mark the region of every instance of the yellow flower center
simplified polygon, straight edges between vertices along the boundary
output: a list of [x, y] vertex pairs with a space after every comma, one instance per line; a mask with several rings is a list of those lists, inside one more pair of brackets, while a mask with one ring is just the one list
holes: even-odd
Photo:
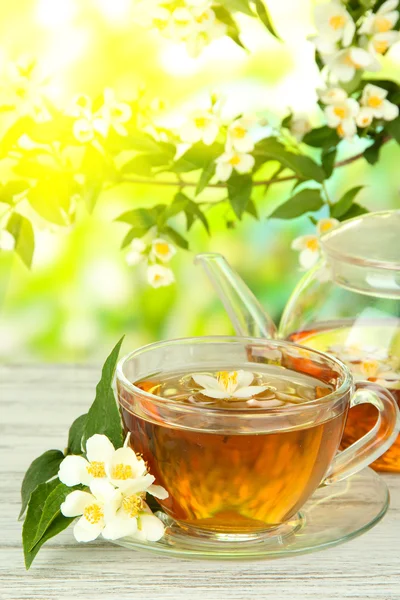
[[337, 130], [337, 132], [340, 137], [344, 137], [345, 135], [345, 134], [342, 124], [338, 124], [340, 125], [338, 126], [336, 132]]
[[232, 166], [236, 166], [236, 165], [240, 164], [241, 160], [239, 156], [238, 155], [234, 155], [229, 161], [229, 162]]
[[96, 504], [94, 504], [87, 506], [84, 510], [84, 511], [83, 515], [88, 522], [92, 524], [96, 524], [100, 522], [101, 519], [103, 519], [104, 515], [103, 511], [100, 505]]
[[369, 123], [370, 119], [370, 117], [366, 116], [365, 115], [362, 119], [362, 123], [365, 124], [365, 125]]
[[115, 479], [120, 480], [124, 480], [129, 479], [133, 477], [133, 473], [131, 465], [126, 465], [121, 463], [114, 466], [112, 472], [112, 477]]
[[87, 468], [87, 472], [95, 478], [102, 478], [106, 477], [104, 462], [94, 461], [92, 461]]
[[236, 126], [232, 131], [233, 136], [241, 139], [244, 138], [247, 132], [247, 131], [244, 127], [238, 126]]
[[175, 19], [175, 24], [179, 26], [184, 27], [188, 25], [189, 25], [189, 20], [181, 19]]
[[157, 253], [163, 256], [167, 256], [168, 255], [170, 251], [169, 246], [167, 243], [163, 242], [159, 242], [154, 245], [154, 248]]
[[208, 125], [209, 121], [210, 120], [205, 117], [198, 117], [194, 119], [195, 125], [198, 129], [203, 129]]
[[346, 116], [346, 109], [343, 107], [335, 107], [333, 112], [334, 112], [335, 115], [342, 119], [344, 119]]
[[385, 53], [389, 46], [389, 44], [387, 40], [376, 40], [374, 41], [373, 42], [374, 48], [377, 53], [381, 54]]
[[350, 53], [348, 53], [342, 58], [343, 63], [353, 67], [356, 69], [360, 69], [361, 67], [361, 65], [355, 61], [352, 57]]
[[122, 507], [125, 512], [129, 514], [130, 517], [136, 517], [143, 508], [143, 500], [138, 494], [134, 494], [129, 496], [124, 497], [122, 503]]
[[341, 15], [334, 15], [329, 19], [329, 23], [331, 27], [335, 30], [337, 30], [345, 26], [346, 21], [345, 17]]
[[384, 17], [376, 17], [375, 20], [375, 26], [378, 31], [382, 33], [389, 31], [392, 27], [392, 24], [390, 20]]
[[202, 13], [196, 17], [196, 21], [199, 23], [203, 23], [203, 22], [208, 20], [209, 18], [209, 14], [208, 16], [207, 12], [204, 12]]
[[162, 275], [158, 274], [157, 273], [154, 277], [154, 282], [157, 282], [162, 281], [163, 278]]
[[378, 361], [374, 360], [366, 360], [361, 363], [361, 369], [363, 373], [367, 378], [374, 377], [376, 376], [379, 370], [379, 365]]
[[323, 233], [324, 233], [330, 230], [334, 227], [334, 224], [328, 221], [320, 224], [320, 232]]
[[318, 239], [316, 238], [312, 238], [306, 241], [306, 248], [312, 251], [317, 251], [319, 247]]
[[382, 105], [383, 101], [383, 99], [377, 96], [370, 96], [367, 101], [368, 106], [374, 108], [380, 107]]
[[217, 379], [220, 384], [227, 390], [230, 387], [234, 387], [237, 383], [238, 377], [238, 373], [235, 371], [230, 373], [226, 371], [222, 371], [217, 373]]
[[157, 18], [153, 18], [153, 26], [160, 30], [161, 30], [165, 29], [168, 23], [168, 21], [164, 19]]

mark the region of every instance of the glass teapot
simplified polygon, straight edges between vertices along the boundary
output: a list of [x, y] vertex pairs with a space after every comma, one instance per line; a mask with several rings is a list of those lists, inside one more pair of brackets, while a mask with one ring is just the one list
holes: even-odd
[[[336, 356], [349, 366], [356, 380], [365, 380], [382, 385], [392, 393], [400, 406], [400, 210], [367, 214], [347, 221], [321, 238], [322, 261], [305, 275], [295, 289], [285, 309], [278, 329], [248, 287], [220, 254], [199, 254], [195, 261], [204, 267], [232, 322], [238, 335], [287, 339]], [[372, 405], [361, 405], [350, 409], [343, 438], [343, 448], [347, 447], [369, 431], [377, 418], [377, 411]], [[400, 472], [400, 435], [393, 446], [371, 466], [378, 470]]]

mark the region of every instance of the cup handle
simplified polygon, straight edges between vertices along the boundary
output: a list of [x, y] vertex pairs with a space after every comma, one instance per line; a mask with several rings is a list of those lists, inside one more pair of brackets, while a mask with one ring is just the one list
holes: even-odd
[[357, 382], [356, 390], [350, 401], [350, 408], [362, 404], [370, 403], [378, 409], [378, 420], [371, 430], [345, 450], [338, 453], [333, 460], [322, 485], [328, 485], [345, 479], [366, 467], [387, 451], [396, 439], [400, 431], [400, 413], [394, 396], [386, 389], [378, 385], [367, 382]]

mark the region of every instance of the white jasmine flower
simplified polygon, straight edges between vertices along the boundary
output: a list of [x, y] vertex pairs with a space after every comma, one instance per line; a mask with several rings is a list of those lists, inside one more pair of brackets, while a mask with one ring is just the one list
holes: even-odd
[[15, 246], [15, 239], [10, 232], [4, 229], [3, 229], [1, 230], [0, 231], [0, 251], [10, 252], [14, 250]]
[[390, 389], [400, 389], [400, 372], [392, 369], [387, 365], [389, 364], [373, 359], [364, 359], [361, 361], [356, 363], [352, 363], [351, 366], [352, 373], [356, 381], [369, 380]]
[[108, 481], [93, 481], [90, 486], [91, 493], [77, 490], [70, 493], [60, 507], [61, 513], [66, 517], [71, 517], [82, 516], [75, 525], [73, 530], [75, 538], [79, 542], [88, 542], [96, 539], [105, 528], [105, 512], [106, 504], [109, 511], [114, 506], [118, 506], [121, 501], [121, 492], [117, 491]]
[[175, 278], [172, 270], [164, 266], [158, 264], [154, 264], [149, 266], [147, 270], [147, 278], [149, 283], [152, 287], [157, 288], [171, 285], [175, 280]]
[[111, 127], [121, 136], [127, 136], [128, 132], [124, 124], [130, 120], [132, 116], [132, 111], [130, 107], [127, 103], [119, 102], [116, 98], [114, 90], [107, 88], [104, 92], [104, 105], [100, 108], [99, 114], [104, 120]]
[[215, 378], [209, 375], [197, 374], [192, 375], [192, 379], [202, 388], [200, 391], [205, 396], [218, 399], [248, 399], [266, 390], [270, 386], [254, 386], [250, 385], [254, 379], [254, 374], [248, 371], [240, 370], [231, 372], [223, 371], [219, 372]]
[[217, 116], [210, 110], [197, 110], [189, 117], [187, 121], [182, 127], [180, 133], [182, 141], [191, 144], [201, 141], [207, 145], [211, 145], [215, 140], [219, 132], [220, 126]]
[[186, 42], [186, 48], [189, 55], [193, 58], [197, 58], [205, 47], [209, 45], [213, 41], [226, 35], [227, 29], [226, 25], [219, 21], [215, 21], [209, 25], [207, 29], [202, 30], [194, 29], [192, 34], [187, 37]]
[[130, 266], [134, 266], [138, 264], [143, 260], [145, 256], [144, 252], [145, 252], [147, 247], [145, 243], [142, 239], [138, 238], [134, 238], [129, 246], [129, 250], [125, 257], [126, 262]]
[[355, 120], [360, 108], [358, 103], [355, 99], [347, 98], [347, 99], [337, 103], [328, 105], [324, 110], [327, 121], [328, 127], [336, 128], [338, 133], [341, 137], [345, 137], [349, 138], [353, 137], [356, 132], [356, 125]]
[[362, 346], [355, 344], [348, 345], [342, 344], [335, 344], [329, 347], [328, 351], [338, 357], [340, 356], [345, 362], [359, 362], [364, 360], [367, 355], [371, 359], [378, 360], [382, 360], [388, 357], [387, 351], [385, 349], [369, 345], [362, 345]]
[[356, 122], [357, 126], [362, 128], [367, 127], [371, 124], [374, 116], [374, 112], [371, 108], [365, 107], [361, 107], [359, 112], [356, 118]]
[[388, 0], [374, 13], [369, 13], [360, 27], [359, 32], [363, 34], [371, 34], [384, 33], [392, 29], [395, 25], [399, 17], [399, 13], [396, 9], [399, 3], [399, 0]]
[[86, 449], [87, 459], [81, 456], [71, 455], [64, 458], [60, 465], [58, 476], [61, 482], [70, 487], [80, 484], [89, 485], [96, 479], [104, 479], [107, 477], [106, 470], [106, 466], [115, 451], [114, 447], [110, 440], [105, 435], [95, 434], [87, 440]]
[[157, 259], [163, 262], [169, 262], [176, 253], [175, 247], [167, 241], [161, 238], [156, 238], [158, 239], [153, 240], [152, 245], [151, 256], [153, 259]]
[[388, 91], [373, 84], [367, 84], [364, 89], [361, 100], [361, 104], [369, 110], [375, 118], [387, 120], [389, 121], [395, 119], [399, 114], [399, 107], [392, 103], [386, 99]]
[[314, 35], [316, 36], [308, 36], [308, 40], [313, 43], [319, 53], [324, 57], [328, 57], [336, 52], [337, 52], [337, 44], [330, 39], [322, 36]]
[[320, 246], [319, 237], [322, 235], [335, 228], [339, 223], [338, 219], [329, 218], [319, 219], [317, 226], [317, 234], [313, 235], [304, 235], [294, 239], [291, 245], [292, 249], [300, 252], [299, 259], [300, 264], [303, 269], [307, 270], [315, 266], [319, 260], [320, 256]]
[[256, 123], [256, 120], [249, 117], [243, 117], [238, 119], [237, 119], [230, 124], [228, 128], [227, 139], [227, 149], [233, 150], [239, 153], [244, 153], [251, 152], [254, 148], [254, 142], [249, 133], [250, 127]]
[[105, 119], [93, 114], [89, 114], [78, 119], [73, 126], [73, 132], [76, 139], [82, 143], [87, 143], [92, 141], [98, 132], [103, 137], [107, 137], [109, 126]]
[[379, 61], [369, 52], [361, 48], [351, 47], [340, 51], [333, 55], [327, 58], [326, 63], [332, 74], [336, 76], [338, 80], [346, 82], [352, 80], [358, 70], [378, 71], [381, 67]]
[[192, 34], [195, 29], [196, 25], [195, 19], [192, 13], [188, 8], [184, 7], [178, 7], [172, 12], [170, 25], [169, 30], [170, 37], [177, 40], [185, 40]]
[[110, 460], [106, 465], [106, 469], [109, 480], [112, 484], [122, 490], [129, 490], [129, 494], [135, 494], [147, 492], [156, 497], [164, 500], [169, 495], [163, 487], [153, 484], [155, 477], [147, 472], [147, 466], [144, 460], [139, 456], [128, 446], [125, 446], [116, 450]]
[[332, 87], [334, 88], [330, 88], [323, 90], [318, 90], [319, 97], [323, 103], [328, 104], [339, 104], [345, 101], [348, 97], [347, 92], [342, 88], [336, 87]]
[[368, 49], [373, 54], [382, 55], [386, 53], [386, 51], [400, 39], [400, 33], [397, 31], [388, 31], [384, 33], [379, 33], [373, 36], [370, 41]]
[[152, 513], [144, 501], [143, 496], [127, 490], [121, 494], [120, 503], [107, 506], [105, 514], [106, 524], [102, 532], [104, 539], [114, 540], [125, 537], [132, 537], [146, 541], [158, 541], [164, 535], [164, 526], [160, 520]]
[[234, 170], [241, 174], [250, 172], [255, 164], [255, 158], [250, 154], [236, 152], [232, 150], [228, 150], [216, 159], [216, 172], [217, 178], [221, 181], [227, 181]]
[[70, 105], [66, 111], [66, 114], [77, 118], [81, 117], [85, 117], [92, 114], [92, 100], [88, 95], [84, 94], [79, 94], [74, 96], [72, 100]]
[[297, 141], [301, 141], [306, 133], [312, 130], [312, 125], [307, 117], [302, 115], [297, 115], [292, 118], [290, 125], [290, 131], [291, 133]]
[[333, 1], [328, 3], [316, 6], [314, 10], [314, 17], [316, 26], [321, 36], [335, 43], [342, 42], [343, 46], [349, 46], [352, 41], [355, 31], [355, 25], [350, 15], [340, 2]]

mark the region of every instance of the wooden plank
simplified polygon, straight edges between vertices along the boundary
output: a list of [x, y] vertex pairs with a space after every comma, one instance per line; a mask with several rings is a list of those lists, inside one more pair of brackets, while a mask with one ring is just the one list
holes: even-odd
[[271, 597], [275, 600], [350, 599], [357, 600], [400, 600], [400, 476], [384, 475], [391, 491], [391, 507], [383, 521], [365, 535], [344, 545], [314, 554], [272, 561], [241, 562], [193, 561], [158, 556], [131, 551], [102, 542], [78, 546], [69, 530], [52, 540], [42, 549], [30, 571], [25, 572], [20, 542], [21, 523], [16, 522], [19, 509], [19, 489], [22, 476], [31, 460], [43, 451], [66, 443], [68, 427], [74, 418], [86, 410], [92, 400], [99, 369], [67, 366], [40, 365], [0, 366], [0, 532], [0, 599], [5, 600], [57, 600], [62, 599], [101, 600], [159, 600], [218, 600], [226, 597], [232, 600], [250, 600]]

